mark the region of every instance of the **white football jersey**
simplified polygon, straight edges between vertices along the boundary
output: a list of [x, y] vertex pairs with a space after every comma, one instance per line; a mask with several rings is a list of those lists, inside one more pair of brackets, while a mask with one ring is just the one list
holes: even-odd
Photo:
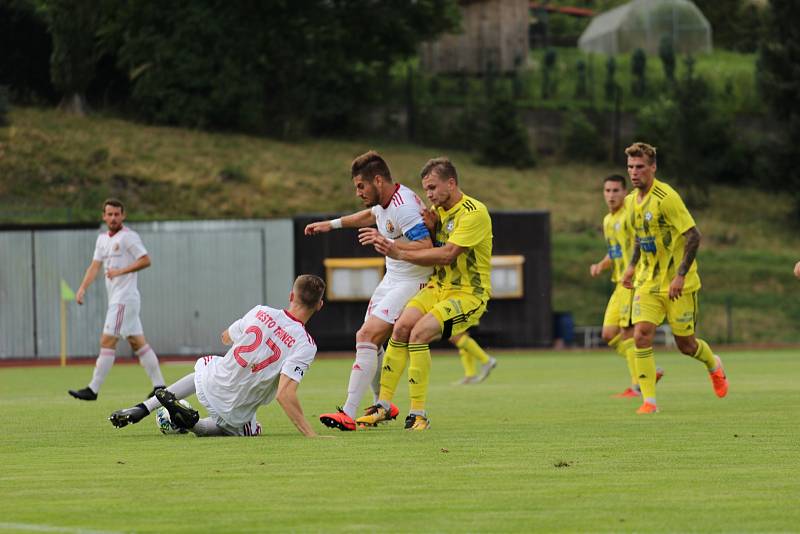
[[212, 409], [230, 425], [239, 426], [251, 421], [259, 406], [271, 402], [276, 395], [281, 373], [299, 383], [315, 357], [316, 345], [302, 323], [286, 311], [264, 306], [256, 306], [243, 317], [232, 324], [228, 329], [233, 345], [223, 358], [211, 358], [203, 373], [195, 375], [195, 383]]
[[110, 269], [118, 269], [126, 267], [133, 263], [138, 259], [147, 254], [146, 250], [137, 232], [124, 226], [112, 236], [109, 232], [104, 232], [97, 237], [93, 260], [103, 262], [104, 270], [102, 274], [104, 278], [108, 295], [108, 303], [112, 304], [124, 302], [140, 302], [140, 297], [137, 286], [138, 272], [129, 273], [109, 279], [104, 274]]
[[[409, 242], [425, 236], [430, 237], [423, 220], [421, 212], [425, 207], [420, 199], [413, 190], [400, 184], [396, 184], [394, 194], [386, 205], [377, 205], [372, 207], [372, 212], [376, 218], [377, 229], [383, 236], [402, 242]], [[386, 275], [397, 280], [415, 280], [428, 277], [434, 269], [429, 266], [420, 266], [407, 262], [386, 257]]]

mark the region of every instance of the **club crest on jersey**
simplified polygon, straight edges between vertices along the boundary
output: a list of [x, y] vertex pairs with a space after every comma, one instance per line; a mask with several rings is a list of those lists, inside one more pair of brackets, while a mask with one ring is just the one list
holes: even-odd
[[391, 234], [394, 233], [395, 228], [394, 227], [391, 221], [387, 220], [386, 223], [386, 228], [387, 232]]
[[119, 243], [115, 243], [113, 247], [113, 251], [115, 252], [119, 251], [120, 247]]
[[449, 220], [447, 223], [446, 227], [446, 231], [449, 233], [453, 231], [454, 225], [454, 220]]
[[614, 229], [615, 231], [619, 231], [620, 229], [620, 222], [616, 222], [614, 225]]
[[649, 222], [650, 221], [652, 220], [653, 216], [651, 212], [647, 211], [644, 216], [645, 220]]

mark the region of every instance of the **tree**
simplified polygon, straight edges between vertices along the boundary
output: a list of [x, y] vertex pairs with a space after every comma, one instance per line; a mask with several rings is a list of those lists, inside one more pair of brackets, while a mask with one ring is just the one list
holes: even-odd
[[617, 89], [617, 84], [615, 79], [616, 63], [614, 56], [609, 56], [606, 62], [606, 76], [604, 84], [605, 100], [612, 101], [615, 97]]
[[586, 63], [583, 59], [579, 59], [576, 63], [577, 78], [575, 92], [575, 98], [580, 98], [578, 99], [586, 98], [588, 94], [587, 91], [587, 72]]
[[659, 46], [659, 53], [666, 80], [671, 83], [675, 81], [675, 73], [676, 59], [673, 41], [670, 35], [666, 35], [662, 37]]
[[310, 0], [234, 3], [217, 0], [182, 3], [167, 9], [158, 0], [142, 0], [121, 5], [109, 35], [118, 42], [120, 65], [133, 76], [132, 99], [144, 119], [188, 126], [245, 129], [285, 136], [344, 129], [363, 104], [379, 101], [386, 88], [387, 66], [414, 54], [420, 41], [457, 27], [459, 14], [456, 0], [421, 0], [411, 3], [399, 0], [376, 2], [361, 0]]
[[749, 165], [740, 148], [733, 138], [730, 118], [723, 113], [716, 104], [717, 100], [708, 82], [694, 73], [694, 59], [687, 55], [685, 62], [684, 75], [673, 85], [670, 92], [642, 107], [637, 118], [640, 138], [659, 147], [659, 167], [668, 178], [680, 186], [681, 192], [688, 204], [699, 206], [707, 202], [709, 187], [714, 182], [740, 183], [750, 174]]
[[644, 97], [646, 90], [646, 62], [647, 60], [645, 52], [641, 48], [637, 48], [633, 53], [631, 59], [631, 69], [633, 76], [631, 90], [633, 95], [637, 97]]
[[718, 47], [743, 52], [756, 52], [766, 21], [768, 11], [767, 2], [735, 0], [695, 0], [695, 4], [705, 15], [713, 29], [714, 45]]
[[47, 24], [53, 43], [50, 65], [51, 81], [61, 95], [60, 109], [81, 115], [86, 114], [87, 109], [85, 93], [94, 76], [95, 65], [100, 54], [96, 45], [96, 36], [109, 6], [104, 0], [85, 0], [78, 2], [70, 0], [38, 0], [38, 6]]
[[766, 142], [763, 150], [764, 156], [760, 164], [762, 172], [771, 177], [773, 184], [790, 192], [794, 197], [796, 221], [800, 222], [800, 178], [796, 171], [796, 141], [800, 136], [800, 101], [797, 97], [800, 92], [800, 78], [796, 75], [800, 67], [800, 28], [792, 22], [799, 19], [791, 17], [800, 17], [800, 3], [792, 0], [772, 0], [770, 3], [772, 11], [767, 23], [767, 30], [759, 52], [760, 81], [759, 88], [769, 106], [775, 128], [773, 134]]
[[531, 167], [535, 165], [535, 159], [530, 144], [528, 133], [520, 118], [516, 107], [512, 99], [505, 95], [494, 97], [488, 104], [485, 126], [481, 129], [483, 134], [480, 140], [480, 162], [487, 165], [500, 166], [513, 166], [519, 168]]
[[554, 48], [549, 48], [544, 52], [543, 65], [542, 90], [541, 95], [543, 100], [555, 96], [556, 88], [556, 83], [554, 79], [554, 74], [557, 58], [557, 54]]

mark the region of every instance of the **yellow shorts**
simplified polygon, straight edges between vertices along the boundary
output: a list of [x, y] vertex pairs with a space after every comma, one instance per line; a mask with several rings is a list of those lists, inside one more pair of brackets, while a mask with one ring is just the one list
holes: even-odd
[[632, 303], [635, 290], [626, 288], [621, 284], [617, 284], [608, 302], [603, 322], [603, 326], [618, 326], [624, 328], [630, 327], [632, 324], [631, 319]]
[[480, 318], [486, 310], [487, 302], [469, 293], [442, 289], [435, 285], [428, 285], [417, 293], [408, 303], [406, 307], [413, 307], [425, 313], [431, 313], [438, 321], [442, 330], [442, 339], [448, 339], [453, 336], [460, 334], [477, 325]]
[[698, 291], [685, 293], [677, 300], [671, 301], [667, 293], [653, 293], [636, 291], [633, 302], [632, 320], [634, 324], [640, 322], [649, 322], [659, 326], [666, 319], [671, 328], [674, 335], [679, 336], [689, 336], [694, 334], [698, 316]]

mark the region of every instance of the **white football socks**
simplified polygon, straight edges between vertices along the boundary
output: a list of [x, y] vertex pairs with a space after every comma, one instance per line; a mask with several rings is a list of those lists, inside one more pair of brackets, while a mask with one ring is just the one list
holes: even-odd
[[212, 418], [208, 417], [199, 420], [190, 430], [190, 431], [199, 437], [225, 436], [226, 434], [216, 423]]
[[[195, 384], [194, 379], [195, 373], [192, 372], [166, 388], [174, 394], [177, 399], [184, 399], [195, 393]], [[161, 405], [154, 395], [148, 399], [143, 404], [151, 413]]]
[[111, 348], [101, 348], [96, 363], [92, 379], [88, 387], [95, 393], [98, 393], [108, 374], [113, 366], [115, 359], [115, 349]]
[[352, 418], [355, 419], [362, 398], [369, 384], [371, 384], [375, 375], [378, 364], [377, 357], [378, 347], [374, 344], [367, 342], [358, 342], [356, 345], [356, 357], [355, 362], [352, 368], [348, 388], [348, 396], [342, 411]]
[[151, 380], [153, 386], [162, 386], [165, 384], [164, 379], [160, 370], [159, 363], [156, 355], [148, 343], [135, 352], [140, 362]]

